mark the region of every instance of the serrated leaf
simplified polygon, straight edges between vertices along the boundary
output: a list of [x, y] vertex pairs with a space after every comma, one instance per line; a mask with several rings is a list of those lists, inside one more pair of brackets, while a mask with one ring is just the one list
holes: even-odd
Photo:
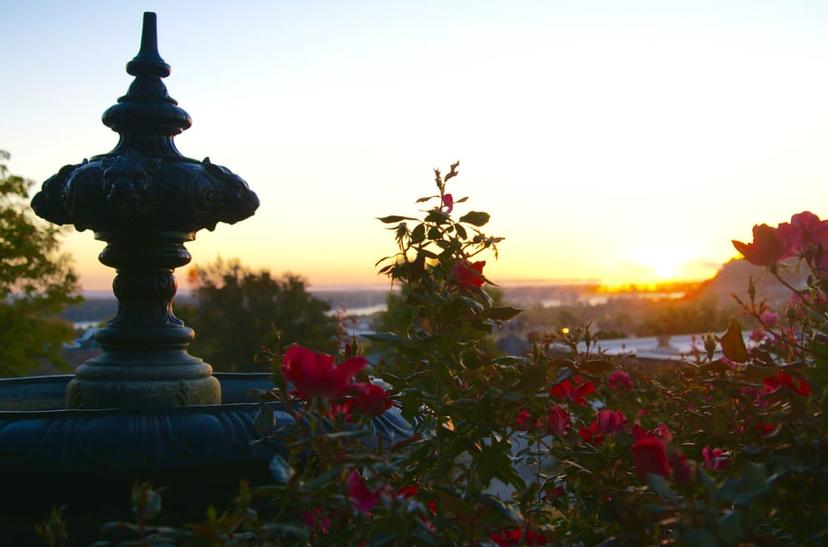
[[392, 223], [399, 222], [405, 220], [418, 220], [411, 217], [407, 217], [395, 215], [389, 215], [391, 216], [379, 217], [377, 219], [384, 223]]
[[493, 510], [506, 519], [517, 524], [523, 524], [523, 517], [518, 510], [506, 505], [503, 501], [490, 494], [483, 494], [477, 499], [481, 504]]
[[524, 310], [508, 306], [504, 306], [500, 307], [493, 307], [486, 310], [481, 314], [484, 318], [500, 321], [506, 321], [520, 314]]
[[[457, 296], [457, 301], [462, 302], [466, 308], [476, 314], [482, 312], [483, 312], [483, 306], [481, 303], [470, 297], [464, 296]], [[486, 317], [485, 313], [484, 311], [483, 316]]]
[[460, 217], [459, 221], [474, 225], [479, 227], [484, 225], [489, 222], [490, 216], [489, 214], [485, 212], [472, 211]]
[[393, 333], [387, 332], [378, 332], [374, 333], [370, 333], [362, 334], [360, 336], [369, 340], [385, 343], [394, 344], [401, 344], [404, 340], [400, 336]]
[[294, 470], [284, 458], [280, 455], [277, 454], [273, 456], [269, 465], [270, 476], [275, 480], [277, 484], [287, 484], [294, 475]]
[[733, 318], [727, 330], [720, 340], [724, 355], [733, 361], [739, 363], [743, 363], [747, 361], [748, 357], [748, 353], [742, 335], [742, 330], [739, 321]]

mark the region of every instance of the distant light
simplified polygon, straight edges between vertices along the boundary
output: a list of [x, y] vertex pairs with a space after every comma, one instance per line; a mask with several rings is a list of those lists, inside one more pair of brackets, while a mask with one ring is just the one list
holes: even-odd
[[561, 329], [561, 333], [565, 335], [568, 334], [569, 334], [570, 330], [568, 327], [565, 327]]

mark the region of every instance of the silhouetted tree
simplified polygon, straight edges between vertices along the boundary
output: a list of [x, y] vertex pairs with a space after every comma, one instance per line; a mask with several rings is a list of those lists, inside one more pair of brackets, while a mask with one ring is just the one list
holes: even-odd
[[331, 309], [327, 303], [316, 298], [307, 292], [305, 282], [300, 276], [291, 274], [275, 277], [265, 270], [255, 272], [241, 265], [237, 260], [225, 262], [220, 259], [206, 267], [193, 266], [189, 273], [189, 279], [194, 289], [195, 302], [190, 306], [177, 305], [176, 310], [189, 326], [196, 330], [197, 336], [190, 349], [193, 354], [203, 358], [218, 370], [231, 371], [262, 371], [267, 370], [257, 357], [265, 345], [272, 349], [277, 336], [283, 348], [294, 342], [319, 351], [331, 352], [336, 350], [337, 320], [325, 314]]
[[62, 343], [72, 339], [74, 332], [72, 325], [56, 317], [67, 304], [79, 302], [77, 278], [71, 267], [68, 255], [59, 253], [59, 240], [60, 228], [46, 224], [32, 215], [28, 202], [28, 191], [33, 181], [8, 173], [6, 163], [11, 155], [0, 149], [0, 373], [5, 376], [24, 374], [43, 362], [50, 362], [62, 367], [68, 366], [60, 355]]

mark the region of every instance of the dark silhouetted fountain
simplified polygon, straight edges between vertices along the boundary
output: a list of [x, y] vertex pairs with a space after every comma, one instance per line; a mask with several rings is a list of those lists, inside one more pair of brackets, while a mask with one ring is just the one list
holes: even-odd
[[[212, 229], [220, 222], [235, 223], [252, 215], [260, 203], [243, 179], [206, 158], [199, 161], [181, 156], [172, 139], [192, 124], [189, 116], [168, 94], [162, 81], [171, 71], [158, 52], [155, 13], [145, 13], [140, 52], [127, 65], [127, 72], [135, 77], [127, 93], [103, 114], [103, 123], [121, 135], [113, 151], [60, 169], [31, 201], [35, 213], [48, 221], [94, 232], [96, 238], [107, 242], [99, 260], [117, 271], [112, 288], [118, 300], [118, 314], [95, 334], [104, 354], [81, 365], [73, 375], [0, 379], [0, 500], [0, 536], [15, 545], [33, 544], [32, 524], [45, 519], [53, 506], [64, 506], [71, 537], [78, 543], [93, 541], [103, 521], [129, 517], [129, 495], [133, 482], [142, 478], [167, 487], [164, 510], [173, 520], [202, 520], [206, 505], [226, 503], [237, 492], [239, 480], [268, 481], [268, 463], [279, 446], [275, 441], [259, 442], [253, 424], [258, 411], [273, 412], [277, 426], [293, 419], [276, 404], [259, 402], [251, 392], [271, 389], [271, 374], [213, 374], [211, 366], [186, 351], [195, 333], [173, 314], [172, 301], [177, 289], [173, 271], [192, 259], [184, 246], [203, 228]], [[397, 412], [390, 411], [371, 422], [377, 433], [392, 438], [409, 434], [409, 427]]]

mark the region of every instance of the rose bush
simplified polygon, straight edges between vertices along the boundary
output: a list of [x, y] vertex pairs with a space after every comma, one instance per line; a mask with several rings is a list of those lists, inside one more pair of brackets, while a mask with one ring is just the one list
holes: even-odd
[[[292, 426], [274, 430], [272, 410], [265, 405], [256, 423], [264, 438], [277, 439], [285, 449], [270, 464], [274, 484], [243, 488], [235, 507], [188, 529], [153, 528], [142, 519], [139, 538], [200, 545], [312, 544], [317, 545], [662, 545], [821, 544], [828, 541], [828, 420], [824, 411], [828, 376], [828, 282], [823, 275], [828, 253], [828, 224], [810, 213], [801, 213], [779, 227], [756, 226], [752, 243], [733, 242], [745, 257], [785, 283], [781, 268], [804, 268], [811, 272], [806, 287], [790, 287], [794, 297], [788, 309], [772, 310], [750, 284], [742, 306], [762, 327], [746, 345], [737, 317], [723, 335], [705, 335], [691, 360], [666, 366], [633, 365], [601, 355], [588, 327], [537, 338], [526, 357], [503, 356], [484, 349], [492, 330], [521, 311], [494, 303], [481, 254], [496, 254], [501, 239], [482, 232], [490, 216], [480, 211], [456, 212], [467, 200], [445, 191], [458, 173], [456, 164], [445, 174], [435, 171], [436, 193], [417, 200], [425, 206], [419, 217], [393, 215], [379, 219], [393, 231], [397, 251], [379, 262], [381, 272], [403, 287], [407, 311], [396, 330], [366, 337], [383, 359], [369, 367], [356, 340], [345, 345], [339, 359], [297, 346], [273, 354], [276, 387], [263, 398], [278, 401], [295, 417]], [[376, 434], [369, 420], [387, 411], [400, 412], [413, 426], [413, 435], [390, 443]], [[571, 348], [568, 356], [553, 350], [553, 345]], [[47, 536], [52, 519], [41, 526]]]

